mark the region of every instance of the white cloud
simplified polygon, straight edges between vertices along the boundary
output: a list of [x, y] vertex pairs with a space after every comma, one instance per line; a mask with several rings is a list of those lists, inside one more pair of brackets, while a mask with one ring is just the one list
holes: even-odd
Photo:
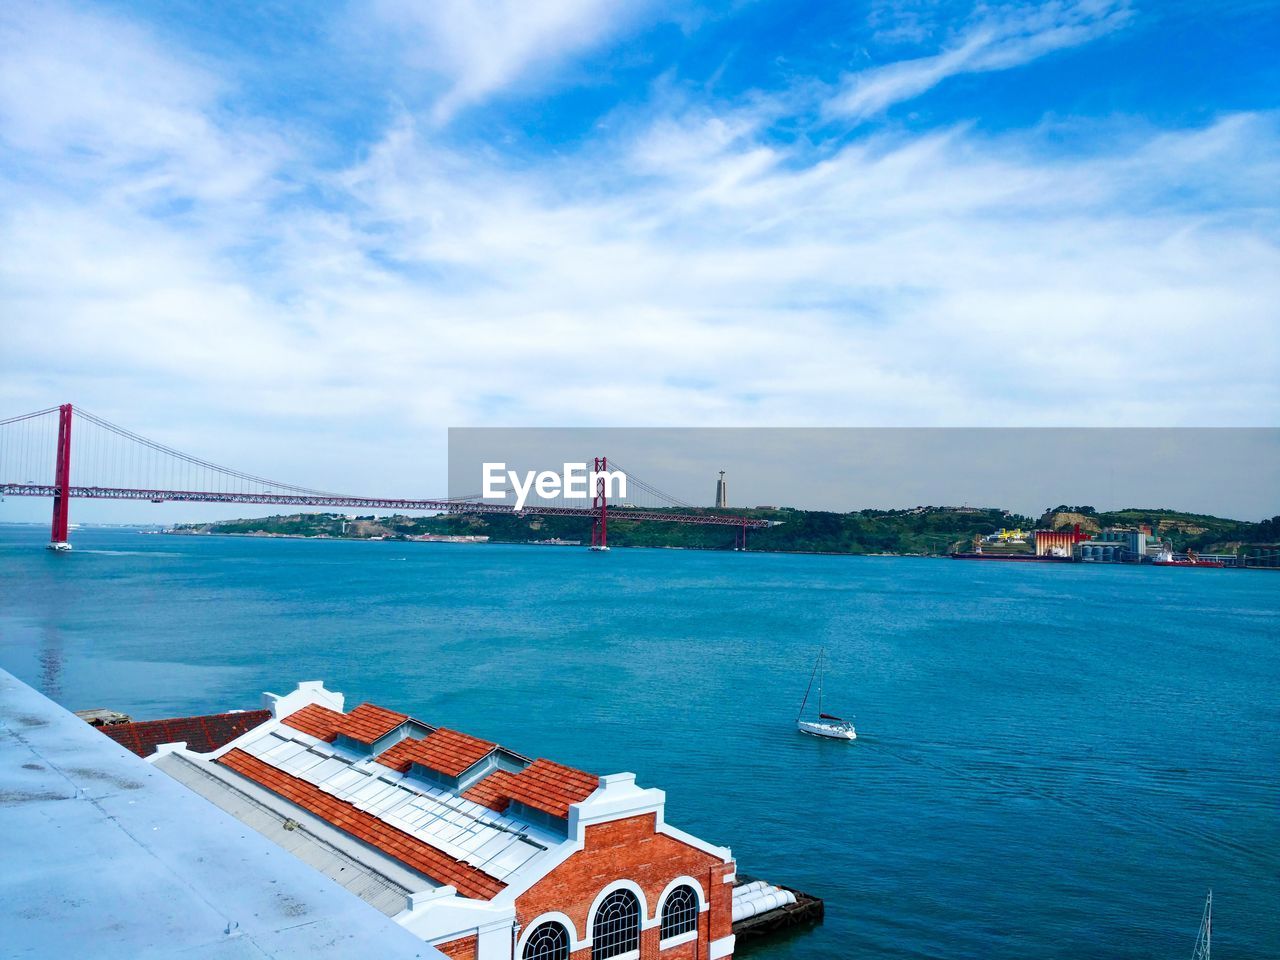
[[459, 110], [520, 82], [526, 82], [537, 70], [557, 67], [572, 55], [590, 49], [632, 21], [643, 5], [622, 4], [600, 0], [435, 0], [426, 4], [412, 0], [378, 0], [373, 9], [396, 32], [411, 66], [445, 78], [446, 88], [434, 105], [434, 118], [443, 123]]
[[0, 116], [0, 144], [38, 169], [41, 182], [55, 181], [65, 189], [95, 189], [132, 202], [167, 203], [177, 199], [236, 200], [264, 187], [287, 151], [278, 135], [259, 123], [232, 115], [220, 105], [232, 85], [212, 70], [168, 53], [150, 33], [126, 21], [58, 5], [16, 1], [0, 9]]
[[[890, 63], [845, 76], [837, 93], [825, 104], [828, 113], [860, 119], [872, 117], [898, 103], [914, 99], [949, 78], [957, 75], [1004, 70], [1021, 65], [1057, 50], [1078, 46], [1125, 25], [1132, 16], [1127, 0], [1056, 0], [1031, 7], [980, 8], [980, 16], [967, 30], [934, 55]], [[920, 36], [920, 27], [912, 20], [912, 36]]]

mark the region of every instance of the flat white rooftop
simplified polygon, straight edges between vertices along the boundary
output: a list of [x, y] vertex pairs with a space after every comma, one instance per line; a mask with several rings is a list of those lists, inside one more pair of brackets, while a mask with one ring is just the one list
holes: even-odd
[[444, 958], [439, 953], [371, 906], [0, 669], [0, 861], [0, 920], [6, 956], [133, 958], [184, 957], [217, 960], [248, 958]]

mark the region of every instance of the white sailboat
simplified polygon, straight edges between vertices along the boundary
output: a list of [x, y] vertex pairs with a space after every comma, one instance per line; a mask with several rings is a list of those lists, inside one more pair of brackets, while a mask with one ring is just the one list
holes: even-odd
[[1212, 905], [1212, 889], [1207, 894], [1195, 948], [1191, 960], [1211, 960]]
[[[825, 648], [821, 649], [807, 688], [796, 723], [798, 731], [814, 736], [843, 740], [856, 740], [856, 732], [852, 722], [824, 712], [823, 707], [823, 690], [825, 671]], [[818, 681], [818, 715], [816, 720], [804, 720], [804, 712], [816, 677]]]

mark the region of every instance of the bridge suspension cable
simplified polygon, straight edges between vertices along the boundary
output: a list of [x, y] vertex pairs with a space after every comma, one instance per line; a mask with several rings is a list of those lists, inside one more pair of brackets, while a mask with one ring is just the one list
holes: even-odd
[[[633, 487], [641, 492], [649, 495], [655, 500], [666, 505], [687, 508], [696, 509], [693, 504], [673, 496], [641, 479], [615, 460], [611, 459], [610, 466], [620, 470], [626, 475], [629, 487]], [[634, 499], [629, 490], [629, 499]]]
[[[339, 496], [331, 491], [325, 491], [277, 481], [210, 462], [149, 439], [81, 408], [75, 408], [78, 417], [121, 439], [138, 445], [162, 457], [168, 457], [192, 467], [198, 471], [219, 476], [224, 479], [242, 481], [249, 484], [270, 487], [274, 492], [293, 493], [315, 496]], [[109, 450], [107, 456], [112, 456]]]

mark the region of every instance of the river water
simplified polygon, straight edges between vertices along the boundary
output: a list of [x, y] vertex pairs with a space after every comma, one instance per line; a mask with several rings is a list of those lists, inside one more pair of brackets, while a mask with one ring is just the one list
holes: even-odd
[[[109, 706], [142, 719], [255, 706], [261, 690], [286, 691], [299, 680], [323, 679], [354, 703], [369, 700], [594, 772], [635, 771], [641, 783], [666, 789], [670, 822], [734, 850], [741, 871], [820, 895], [828, 905], [825, 925], [749, 951], [754, 957], [1159, 958], [1190, 956], [1206, 888], [1215, 893], [1215, 954], [1225, 958], [1275, 957], [1280, 949], [1280, 574], [1255, 572], [633, 550], [597, 555], [575, 548], [153, 536], [120, 530], [75, 530], [75, 553], [52, 556], [38, 527], [0, 526], [0, 664], [70, 708]], [[827, 743], [796, 734], [793, 721], [819, 646], [828, 650], [827, 708], [855, 715], [859, 740]]]

